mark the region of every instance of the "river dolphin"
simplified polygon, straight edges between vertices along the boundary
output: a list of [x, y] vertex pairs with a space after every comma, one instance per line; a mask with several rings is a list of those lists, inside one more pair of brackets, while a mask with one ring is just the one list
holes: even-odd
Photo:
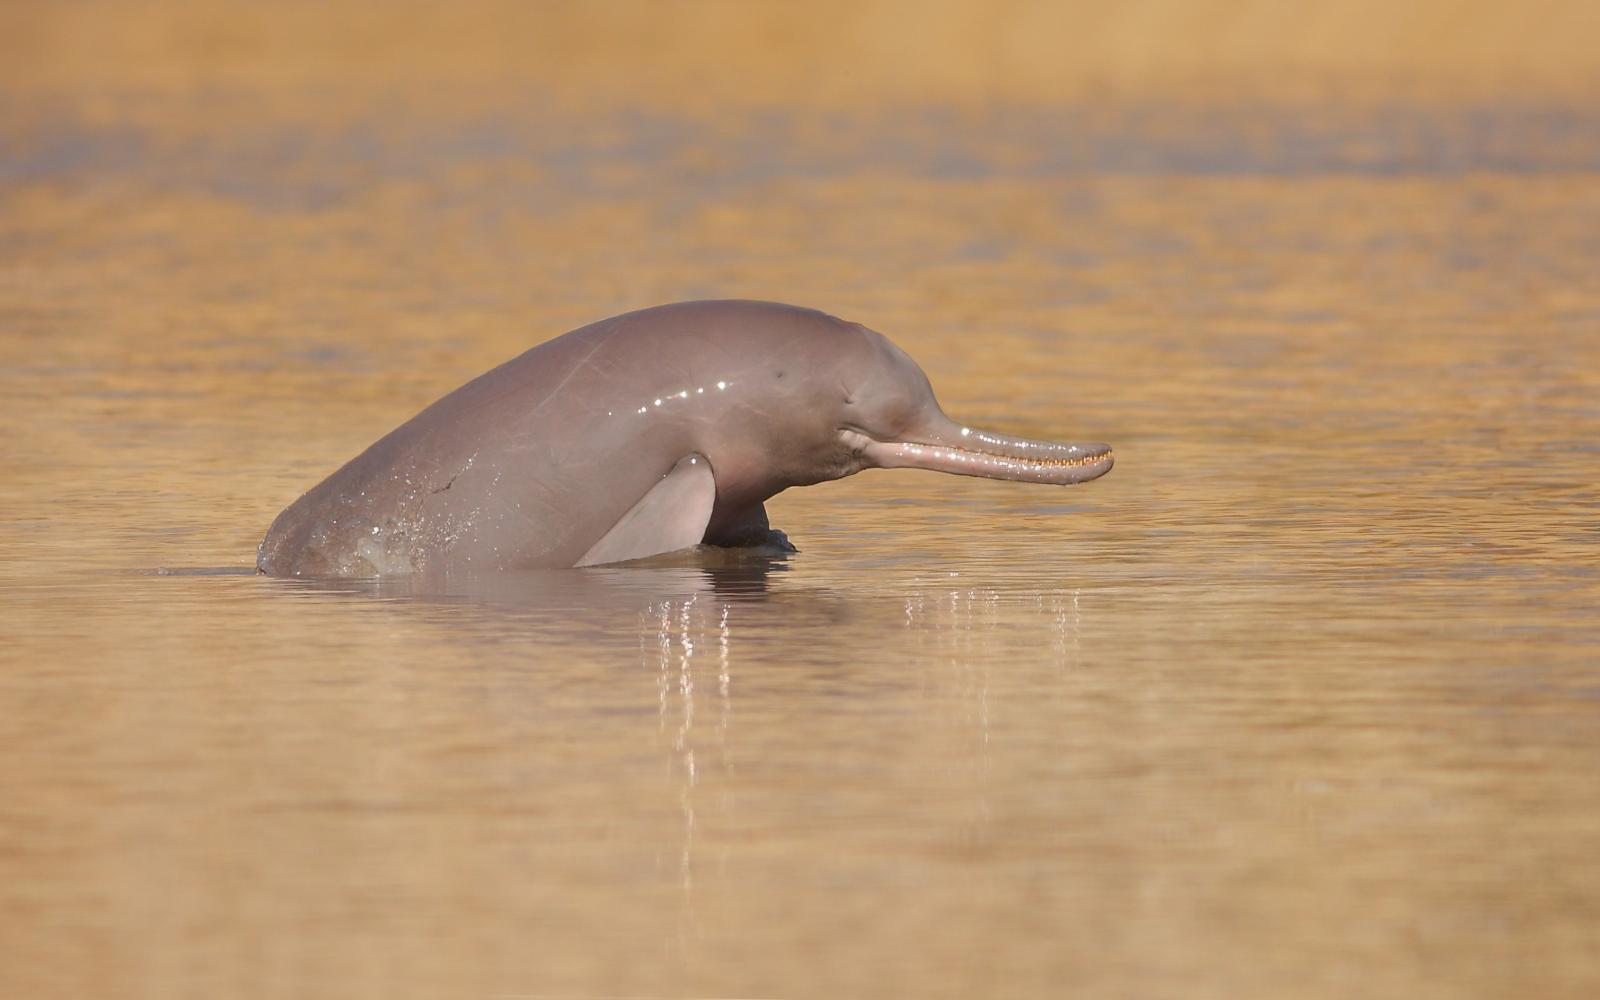
[[750, 301], [704, 301], [658, 306], [606, 319], [543, 343], [451, 392], [377, 442], [281, 512], [259, 547], [257, 569], [273, 576], [329, 578], [586, 566], [641, 558], [705, 543], [728, 546], [784, 541], [768, 524], [763, 502], [786, 488], [838, 479], [868, 468], [915, 468], [996, 479], [1067, 485], [1102, 476], [1114, 463], [1105, 444], [1034, 442], [959, 425], [943, 414], [925, 374], [911, 358], [880, 333], [812, 309]]

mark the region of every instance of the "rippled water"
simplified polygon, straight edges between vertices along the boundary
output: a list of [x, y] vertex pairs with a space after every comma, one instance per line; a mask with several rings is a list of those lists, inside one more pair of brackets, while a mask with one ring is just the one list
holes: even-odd
[[[256, 117], [247, 98], [221, 93], [114, 120], [70, 106], [12, 102], [0, 172], [0, 985], [6, 995], [1555, 997], [1591, 995], [1600, 971], [1600, 119], [1582, 109], [1500, 103], [1301, 112], [1268, 106], [1088, 105], [575, 114], [531, 101], [320, 116], [314, 102]], [[1119, 464], [1107, 478], [1069, 490], [886, 471], [779, 496], [768, 509], [802, 551], [787, 561], [688, 557], [660, 567], [511, 575], [453, 594], [416, 593], [403, 581], [318, 585], [249, 576], [256, 543], [278, 509], [439, 394], [544, 338], [626, 308], [701, 296], [760, 296], [820, 307], [885, 331], [925, 366], [951, 415], [1013, 433], [1112, 442]]]

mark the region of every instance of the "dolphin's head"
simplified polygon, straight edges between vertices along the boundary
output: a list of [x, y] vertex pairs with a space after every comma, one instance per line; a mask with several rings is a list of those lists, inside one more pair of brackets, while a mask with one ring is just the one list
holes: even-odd
[[717, 475], [719, 495], [729, 503], [756, 502], [786, 488], [838, 479], [869, 468], [917, 468], [987, 478], [1065, 485], [1096, 478], [1112, 468], [1111, 448], [1098, 443], [1060, 443], [1017, 438], [958, 424], [944, 414], [922, 369], [903, 351], [878, 332], [808, 310], [787, 310], [785, 324], [768, 323], [762, 329], [773, 337], [754, 355], [747, 339], [739, 339], [740, 364], [728, 366], [731, 409], [719, 412], [705, 450]]
[[841, 396], [835, 402], [828, 465], [835, 479], [868, 468], [918, 468], [977, 477], [1065, 485], [1097, 478], [1112, 469], [1112, 449], [1100, 443], [1062, 443], [1021, 439], [959, 424], [944, 414], [922, 369], [903, 351], [881, 334], [858, 326], [861, 347], [852, 353], [850, 370], [840, 373]]

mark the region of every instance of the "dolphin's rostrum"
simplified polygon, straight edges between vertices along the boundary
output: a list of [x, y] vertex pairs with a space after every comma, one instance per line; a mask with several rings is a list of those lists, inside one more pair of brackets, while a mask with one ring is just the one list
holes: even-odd
[[259, 548], [258, 569], [277, 576], [337, 577], [583, 566], [639, 558], [700, 544], [740, 545], [772, 539], [762, 503], [785, 488], [841, 478], [867, 468], [918, 468], [997, 479], [1065, 485], [1099, 477], [1114, 464], [1108, 446], [1024, 440], [958, 425], [943, 414], [920, 367], [877, 332], [817, 311], [772, 303], [712, 300], [659, 306], [600, 321], [537, 346], [448, 394], [387, 435], [288, 507], [272, 524]]

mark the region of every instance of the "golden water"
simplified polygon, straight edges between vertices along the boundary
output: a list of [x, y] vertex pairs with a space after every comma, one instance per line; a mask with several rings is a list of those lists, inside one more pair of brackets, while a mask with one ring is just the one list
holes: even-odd
[[[0, 115], [0, 995], [26, 996], [1578, 997], [1600, 989], [1600, 116], [1553, 85], [1535, 94], [1282, 104], [1224, 89], [1201, 100], [1112, 47], [1146, 89], [1095, 99], [1092, 74], [1052, 91], [1040, 48], [1011, 74], [935, 59], [903, 72], [875, 66], [864, 99], [836, 76], [809, 89], [794, 71], [796, 42], [741, 102], [716, 46], [682, 36], [639, 66], [671, 68], [708, 106], [655, 93], [624, 59], [574, 95], [500, 53], [477, 69], [483, 34], [372, 18], [419, 80], [370, 54], [353, 13], [304, 50], [264, 20], [102, 19], [76, 4], [10, 35], [12, 70]], [[1109, 441], [1119, 464], [1107, 478], [1072, 489], [869, 472], [768, 505], [802, 552], [788, 561], [529, 574], [453, 595], [412, 594], [404, 583], [317, 585], [195, 570], [246, 570], [273, 515], [310, 485], [419, 408], [483, 369], [579, 323], [660, 301], [724, 295], [816, 305], [884, 331], [922, 363], [957, 419], [1033, 436]], [[1495, 32], [1457, 32], [1422, 61], [1445, 90]], [[604, 29], [568, 8], [557, 26], [593, 51]], [[1278, 24], [1227, 35], [1244, 60]], [[891, 36], [856, 25], [863, 53]]]

